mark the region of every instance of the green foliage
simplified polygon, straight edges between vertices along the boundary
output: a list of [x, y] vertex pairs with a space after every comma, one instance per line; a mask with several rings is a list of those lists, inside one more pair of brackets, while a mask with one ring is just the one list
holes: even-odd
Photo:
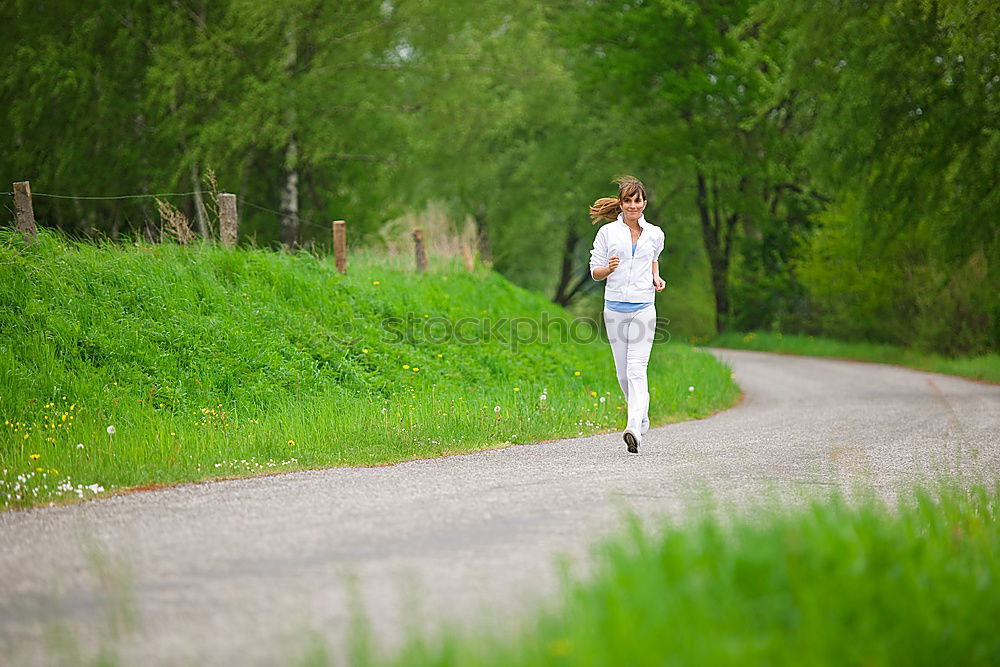
[[[994, 186], [1000, 167], [1000, 36], [997, 4], [986, 0], [895, 0], [885, 3], [742, 0], [737, 2], [525, 0], [454, 3], [426, 0], [325, 3], [318, 0], [145, 3], [100, 1], [47, 3], [43, 10], [19, 0], [0, 5], [0, 47], [15, 65], [0, 73], [1, 131], [13, 148], [0, 154], [0, 169], [9, 181], [31, 179], [35, 191], [79, 196], [192, 190], [212, 167], [223, 189], [241, 196], [241, 239], [267, 245], [279, 238], [277, 209], [297, 176], [302, 241], [329, 246], [329, 219], [349, 219], [351, 245], [370, 244], [384, 223], [433, 202], [445, 206], [453, 220], [475, 224], [483, 257], [518, 285], [565, 296], [574, 284], [588, 309], [600, 285], [583, 280], [592, 233], [584, 209], [595, 198], [613, 193], [608, 182], [623, 171], [643, 177], [652, 195], [647, 217], [668, 235], [660, 273], [677, 289], [659, 302], [676, 313], [685, 337], [727, 328], [839, 333], [951, 353], [994, 351], [1000, 341], [1000, 190]], [[100, 201], [35, 197], [39, 221], [77, 235], [161, 235], [151, 200]], [[193, 219], [194, 202], [173, 200]]]
[[[755, 49], [741, 29], [752, 3], [698, 3], [673, 0], [647, 3], [573, 3], [577, 14], [566, 20], [565, 39], [574, 50], [581, 95], [606, 107], [602, 114], [617, 138], [612, 150], [628, 157], [629, 171], [641, 174], [651, 187], [654, 215], [658, 207], [682, 206], [676, 224], [698, 228], [708, 265], [716, 312], [711, 328], [730, 326], [732, 316], [741, 317], [744, 303], [731, 304], [730, 286], [738, 279], [730, 273], [741, 237], [784, 237], [801, 218], [786, 220], [783, 199], [790, 190], [802, 191], [788, 165], [791, 146], [782, 135], [783, 115], [765, 112], [761, 107], [770, 100], [778, 70], [766, 67], [770, 57], [765, 49]], [[752, 252], [744, 251], [742, 260], [752, 274], [765, 270], [767, 265]], [[668, 227], [667, 236], [689, 234]], [[769, 249], [763, 254], [788, 251]]]
[[990, 281], [990, 262], [982, 248], [960, 264], [948, 261], [938, 253], [938, 231], [929, 220], [920, 221], [883, 244], [874, 244], [861, 221], [874, 215], [870, 212], [863, 213], [856, 202], [849, 201], [820, 215], [821, 225], [810, 240], [803, 258], [797, 264], [798, 273], [809, 291], [818, 328], [846, 340], [873, 340], [951, 355], [977, 355], [995, 350], [1000, 320], [1000, 303]]
[[774, 218], [770, 218], [766, 224], [750, 229], [740, 237], [731, 277], [733, 302], [732, 325], [735, 330], [759, 329], [781, 331], [803, 331], [815, 326], [814, 308], [797, 263], [812, 240], [813, 216], [819, 207], [815, 198], [806, 194], [792, 191], [784, 194], [774, 200]]
[[473, 637], [450, 631], [440, 638], [414, 638], [393, 660], [379, 660], [368, 654], [359, 664], [607, 665], [942, 664], [990, 665], [1000, 659], [1000, 644], [992, 621], [1000, 612], [1000, 561], [995, 557], [1000, 546], [1000, 487], [994, 484], [966, 490], [944, 483], [932, 492], [922, 489], [902, 494], [898, 507], [889, 508], [872, 493], [850, 502], [840, 494], [791, 508], [761, 503], [752, 511], [720, 519], [707, 512], [683, 524], [647, 531], [635, 520], [627, 533], [596, 550], [598, 564], [586, 581], [566, 578], [559, 603], [524, 621], [517, 636], [500, 638], [485, 627]]
[[794, 99], [791, 123], [802, 135], [801, 158], [823, 190], [836, 197], [803, 256], [802, 271], [816, 305], [819, 324], [826, 331], [952, 353], [976, 353], [996, 349], [1000, 336], [1000, 228], [995, 213], [1000, 201], [994, 175], [1000, 171], [1000, 121], [997, 10], [995, 3], [899, 1], [888, 3], [761, 2], [755, 10], [763, 42], [784, 42], [780, 62], [784, 73], [775, 95]]

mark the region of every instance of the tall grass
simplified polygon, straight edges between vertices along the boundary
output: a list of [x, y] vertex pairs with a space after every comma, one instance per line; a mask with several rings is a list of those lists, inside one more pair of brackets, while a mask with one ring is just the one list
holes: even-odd
[[393, 659], [379, 657], [359, 643], [356, 664], [444, 665], [1000, 665], [1000, 635], [996, 630], [1000, 609], [1000, 484], [967, 491], [948, 485], [935, 492], [919, 490], [905, 497], [898, 508], [888, 508], [873, 495], [858, 503], [847, 503], [841, 495], [798, 509], [762, 508], [738, 517], [705, 516], [652, 535], [633, 522], [627, 535], [604, 544], [594, 576], [586, 581], [566, 580], [559, 600], [548, 609], [529, 616], [516, 637], [498, 637], [485, 626], [476, 636], [450, 631], [438, 637], [413, 637]]
[[[610, 350], [592, 323], [576, 322], [577, 341], [561, 335], [573, 323], [562, 309], [488, 271], [469, 272], [447, 264], [423, 275], [381, 267], [374, 256], [352, 257], [347, 275], [338, 274], [328, 258], [255, 249], [229, 250], [211, 245], [85, 244], [45, 231], [28, 247], [13, 232], [0, 232], [0, 481], [0, 508], [89, 496], [114, 489], [312, 467], [374, 465], [624, 428], [624, 405], [615, 378]], [[739, 393], [728, 370], [707, 353], [684, 346], [656, 345], [650, 362], [651, 420], [660, 423], [703, 416], [731, 404]], [[549, 338], [526, 340], [532, 324], [547, 321]], [[462, 341], [443, 335], [461, 321]]]
[[811, 356], [818, 356], [893, 364], [929, 371], [957, 375], [1000, 384], [1000, 354], [991, 354], [973, 358], [949, 358], [890, 345], [859, 342], [845, 342], [822, 337], [764, 332], [728, 332], [703, 341], [707, 345], [739, 349], [748, 349]]

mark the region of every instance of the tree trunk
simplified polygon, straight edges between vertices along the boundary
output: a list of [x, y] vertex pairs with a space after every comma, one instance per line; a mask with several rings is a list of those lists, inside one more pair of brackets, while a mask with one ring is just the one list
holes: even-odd
[[[718, 183], [713, 184], [714, 201], [710, 203], [705, 177], [700, 168], [696, 171], [697, 189], [696, 203], [700, 218], [705, 248], [710, 264], [712, 285], [716, 303], [715, 314], [716, 331], [720, 333], [728, 329], [729, 304], [728, 287], [728, 275], [732, 250], [732, 241], [740, 216], [736, 212], [724, 217], [720, 211], [720, 199], [718, 193]], [[746, 179], [742, 179], [740, 187], [744, 187]]]
[[78, 196], [74, 196], [73, 201], [75, 211], [81, 228], [83, 232], [89, 239], [93, 239], [95, 234], [92, 222], [92, 213], [85, 213], [80, 199]]
[[287, 249], [293, 249], [298, 245], [300, 224], [299, 215], [298, 174], [298, 147], [294, 135], [289, 141], [286, 147], [284, 172], [285, 170], [285, 181], [281, 197], [281, 221], [280, 240]]
[[190, 171], [190, 175], [193, 187], [195, 207], [195, 218], [199, 234], [205, 241], [209, 240], [208, 225], [207, 220], [208, 218], [201, 192], [201, 186], [198, 165], [192, 164]]
[[492, 258], [491, 245], [488, 233], [486, 216], [484, 207], [478, 207], [473, 217], [477, 235], [477, 241], [479, 253], [481, 260], [485, 262], [491, 262]]
[[[564, 246], [559, 281], [552, 301], [561, 306], [566, 307], [579, 296], [583, 287], [592, 279], [590, 274], [589, 261], [584, 268], [583, 275], [580, 275], [577, 265], [576, 250], [580, 237], [575, 226], [569, 226]], [[575, 275], [576, 281], [572, 282]]]
[[[285, 112], [285, 121], [290, 133], [289, 139], [285, 147], [284, 166], [284, 184], [281, 197], [280, 239], [285, 248], [291, 250], [298, 246], [300, 229], [298, 188], [299, 170], [298, 164], [299, 152], [295, 130], [297, 118], [295, 109], [291, 101]], [[290, 80], [293, 76], [297, 61], [297, 36], [294, 26], [289, 26], [286, 31], [286, 57], [284, 65], [286, 75]]]

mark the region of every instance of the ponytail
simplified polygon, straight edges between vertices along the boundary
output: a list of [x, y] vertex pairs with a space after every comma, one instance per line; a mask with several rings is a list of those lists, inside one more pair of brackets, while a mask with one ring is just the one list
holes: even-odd
[[616, 220], [621, 211], [620, 201], [616, 198], [605, 197], [599, 199], [589, 207], [589, 214], [592, 220], [592, 224], [596, 224], [597, 220], [604, 219], [610, 221]]
[[597, 220], [603, 219], [614, 222], [622, 211], [621, 206], [622, 198], [640, 195], [643, 201], [647, 200], [644, 185], [636, 178], [628, 175], [619, 177], [612, 181], [619, 185], [619, 193], [617, 198], [606, 197], [599, 199], [589, 207], [589, 214], [592, 220], [592, 224], [596, 224]]

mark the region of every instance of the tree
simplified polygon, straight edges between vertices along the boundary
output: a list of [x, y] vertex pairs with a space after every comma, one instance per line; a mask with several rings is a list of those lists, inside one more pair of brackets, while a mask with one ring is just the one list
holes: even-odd
[[[802, 160], [824, 191], [835, 198], [803, 264], [823, 317], [842, 326], [847, 319], [854, 334], [951, 352], [994, 351], [1000, 338], [1000, 227], [995, 214], [1000, 201], [995, 175], [1000, 172], [1000, 66], [997, 62], [1000, 8], [984, 0], [948, 1], [899, 0], [887, 3], [843, 3], [779, 2], [768, 0], [755, 9], [762, 41], [783, 41], [781, 96], [794, 99], [794, 123], [802, 137]], [[878, 291], [882, 298], [837, 299], [834, 283], [855, 294]], [[844, 260], [853, 268], [849, 276], [835, 276], [823, 267], [843, 266]], [[844, 302], [857, 304], [853, 316]]]
[[781, 130], [781, 108], [761, 113], [762, 100], [768, 99], [775, 72], [759, 59], [760, 53], [749, 48], [740, 28], [752, 4], [748, 1], [701, 3], [685, 0], [660, 0], [651, 2], [571, 3], [576, 18], [567, 27], [566, 38], [577, 47], [576, 66], [587, 98], [600, 101], [612, 111], [607, 118], [619, 139], [619, 149], [632, 157], [632, 163], [657, 174], [667, 190], [670, 183], [688, 182], [711, 271], [717, 330], [727, 329], [731, 315], [730, 290], [732, 258], [741, 229], [768, 224], [774, 201], [792, 181], [782, 155], [772, 154], [773, 135]]

